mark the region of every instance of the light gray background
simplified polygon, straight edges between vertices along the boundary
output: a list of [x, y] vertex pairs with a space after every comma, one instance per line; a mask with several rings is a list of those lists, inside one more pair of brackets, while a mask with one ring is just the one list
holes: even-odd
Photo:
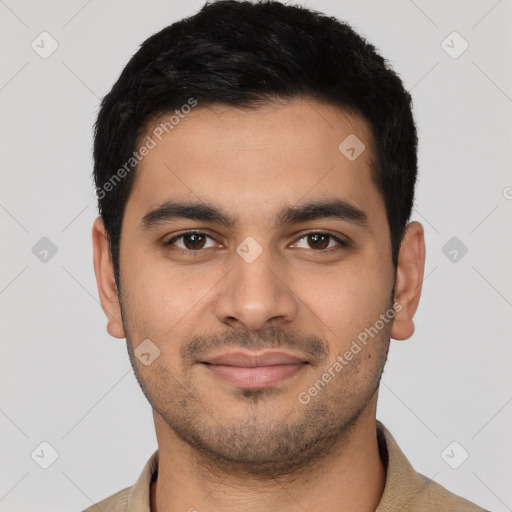
[[[92, 263], [91, 226], [96, 213], [91, 176], [92, 127], [99, 104], [142, 41], [171, 22], [197, 12], [203, 0], [171, 1], [70, 1], [0, 0], [1, 59], [0, 64], [1, 154], [0, 222], [2, 243], [0, 274], [1, 352], [0, 436], [1, 440], [0, 511], [77, 511], [133, 483], [156, 446], [151, 411], [132, 373], [124, 341], [111, 338], [105, 330], [106, 321], [98, 301]], [[395, 68], [412, 94], [420, 141], [417, 199], [413, 218], [424, 224], [427, 244], [426, 278], [412, 339], [393, 342], [382, 384], [378, 417], [387, 425], [416, 469], [455, 492], [495, 512], [512, 511], [512, 371], [511, 317], [512, 309], [512, 180], [510, 157], [512, 126], [512, 5], [510, 0], [452, 1], [309, 1], [302, 4], [346, 20], [373, 43]], [[48, 469], [42, 469], [30, 455], [44, 441], [49, 442], [60, 455]], [[458, 469], [451, 469], [440, 454], [454, 440], [470, 455]], [[49, 32], [60, 47], [45, 60], [30, 47], [43, 30]], [[456, 59], [448, 55], [440, 44], [455, 30], [469, 43], [469, 48]], [[44, 236], [57, 246], [58, 252], [45, 263], [36, 258], [31, 248]], [[441, 250], [455, 236], [469, 251], [454, 263]], [[462, 41], [451, 38], [446, 43], [457, 53]], [[458, 444], [451, 459], [462, 457]]]

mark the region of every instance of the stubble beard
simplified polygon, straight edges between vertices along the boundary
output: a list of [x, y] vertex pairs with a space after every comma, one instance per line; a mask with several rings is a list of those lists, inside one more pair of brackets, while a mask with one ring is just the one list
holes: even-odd
[[[192, 381], [188, 373], [181, 383], [165, 366], [152, 364], [152, 373], [141, 372], [142, 366], [134, 359], [132, 337], [125, 324], [128, 352], [135, 375], [144, 394], [156, 413], [164, 420], [170, 436], [178, 438], [191, 448], [192, 463], [206, 475], [223, 473], [242, 478], [246, 476], [264, 480], [295, 476], [312, 471], [313, 467], [342, 449], [349, 442], [362, 414], [367, 412], [375, 400], [389, 348], [389, 329], [384, 329], [379, 337], [371, 341], [374, 346], [369, 354], [364, 349], [306, 405], [298, 403], [297, 396], [302, 388], [290, 393], [291, 409], [280, 415], [271, 404], [277, 389], [236, 389], [236, 398], [247, 405], [247, 413], [243, 419], [232, 420], [222, 416], [222, 411], [216, 410], [214, 403], [206, 403]], [[365, 373], [364, 389], [353, 389], [358, 376], [369, 360], [373, 371]], [[320, 379], [328, 365], [319, 368], [314, 378], [303, 383], [308, 387]]]

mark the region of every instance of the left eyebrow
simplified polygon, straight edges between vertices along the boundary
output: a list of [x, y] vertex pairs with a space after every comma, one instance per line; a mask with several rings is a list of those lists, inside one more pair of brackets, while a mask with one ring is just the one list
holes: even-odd
[[[315, 220], [331, 218], [343, 221], [366, 230], [370, 230], [368, 218], [364, 211], [344, 199], [337, 198], [328, 200], [309, 202], [293, 206], [286, 206], [274, 216], [274, 222], [276, 226], [305, 222]], [[171, 200], [166, 202], [145, 214], [139, 226], [140, 230], [149, 230], [163, 223], [177, 219], [186, 219], [219, 224], [232, 229], [238, 221], [238, 217], [229, 214], [216, 206], [203, 202], [187, 202]]]
[[364, 229], [369, 229], [369, 223], [367, 215], [363, 210], [343, 199], [336, 199], [305, 203], [300, 204], [296, 206], [290, 206], [285, 208], [276, 216], [275, 221], [276, 225], [299, 223], [314, 220], [331, 218], [349, 223]]

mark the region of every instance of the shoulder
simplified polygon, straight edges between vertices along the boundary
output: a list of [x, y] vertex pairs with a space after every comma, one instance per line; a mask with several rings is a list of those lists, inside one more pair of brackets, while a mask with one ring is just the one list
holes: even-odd
[[101, 512], [124, 512], [127, 506], [128, 500], [129, 495], [132, 488], [128, 487], [108, 497], [86, 509], [81, 512], [97, 512], [101, 509]]
[[428, 510], [439, 512], [489, 512], [479, 506], [451, 492], [433, 480], [416, 471], [406, 457], [391, 434], [381, 422], [377, 422], [377, 435], [381, 457], [387, 468], [386, 482], [384, 492], [376, 512], [422, 512]]
[[455, 494], [436, 482], [419, 473], [416, 473], [423, 484], [422, 488], [411, 504], [425, 505], [426, 503], [433, 510], [439, 511], [460, 512], [489, 512], [474, 503], [462, 497]]
[[126, 512], [127, 509], [134, 510], [141, 510], [150, 510], [150, 501], [151, 483], [158, 471], [158, 450], [156, 450], [147, 461], [135, 484], [120, 491], [91, 506], [82, 512]]

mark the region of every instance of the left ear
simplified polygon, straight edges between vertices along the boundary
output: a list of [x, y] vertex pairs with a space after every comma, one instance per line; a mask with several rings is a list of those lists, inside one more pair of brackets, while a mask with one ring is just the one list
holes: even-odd
[[414, 325], [413, 318], [418, 306], [422, 288], [426, 253], [423, 226], [415, 220], [407, 225], [405, 234], [400, 247], [395, 284], [395, 316], [391, 332], [391, 339], [404, 340], [410, 338], [414, 332]]

